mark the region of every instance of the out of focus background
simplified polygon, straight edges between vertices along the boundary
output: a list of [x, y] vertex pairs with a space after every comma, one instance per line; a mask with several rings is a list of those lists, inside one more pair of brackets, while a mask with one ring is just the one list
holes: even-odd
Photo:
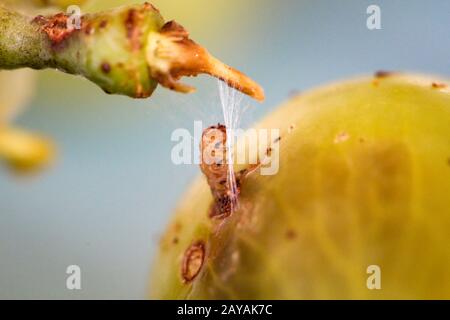
[[[134, 100], [119, 96], [108, 96], [88, 81], [51, 70], [36, 72], [37, 84], [33, 98], [14, 121], [15, 125], [38, 132], [52, 138], [58, 149], [56, 160], [47, 170], [33, 175], [16, 175], [0, 166], [0, 298], [94, 298], [145, 299], [149, 285], [149, 273], [158, 241], [180, 196], [200, 170], [194, 165], [175, 166], [171, 160], [171, 131], [181, 127], [193, 131], [193, 120], [201, 120], [207, 125], [222, 120], [216, 80], [205, 76], [183, 80], [197, 87], [196, 94], [184, 95], [159, 88], [149, 100]], [[175, 19], [189, 30], [193, 39], [206, 47], [218, 58], [249, 75], [265, 88], [266, 100], [262, 105], [245, 98], [250, 107], [243, 120], [245, 126], [265, 115], [294, 93], [328, 82], [355, 75], [372, 73], [377, 70], [405, 70], [450, 76], [450, 2], [446, 0], [349, 0], [343, 1], [313, 0], [151, 0], [167, 20]], [[66, 290], [66, 267], [73, 264], [80, 265], [82, 273], [82, 290]], [[381, 7], [381, 30], [368, 30], [366, 9], [371, 3]], [[83, 10], [97, 10], [138, 1], [92, 0]]]

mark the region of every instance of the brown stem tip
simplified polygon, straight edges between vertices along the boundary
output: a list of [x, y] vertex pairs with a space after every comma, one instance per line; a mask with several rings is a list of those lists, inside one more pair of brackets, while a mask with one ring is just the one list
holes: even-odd
[[185, 93], [194, 91], [195, 89], [177, 81], [183, 76], [196, 76], [199, 74], [208, 74], [220, 79], [225, 82], [230, 86], [259, 101], [263, 101], [265, 99], [263, 88], [254, 81], [242, 73], [226, 65], [214, 57], [205, 49], [190, 39], [187, 31], [180, 25], [174, 21], [170, 21], [165, 24], [159, 33], [153, 32], [149, 35], [146, 54], [152, 77], [158, 81], [161, 85], [172, 90]]

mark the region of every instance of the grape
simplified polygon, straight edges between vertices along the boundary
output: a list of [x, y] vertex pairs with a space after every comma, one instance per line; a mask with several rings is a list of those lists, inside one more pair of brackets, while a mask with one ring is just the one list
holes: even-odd
[[[319, 88], [294, 97], [258, 124], [258, 128], [279, 128], [281, 132], [279, 173], [271, 176], [251, 175], [241, 185], [240, 208], [229, 217], [221, 220], [212, 219], [207, 215], [213, 198], [204, 177], [199, 178], [186, 193], [161, 240], [151, 279], [151, 297], [162, 299], [434, 299], [450, 299], [450, 90], [445, 81], [425, 76], [380, 72], [374, 76], [349, 80]], [[381, 288], [369, 289], [370, 266], [379, 267]]]

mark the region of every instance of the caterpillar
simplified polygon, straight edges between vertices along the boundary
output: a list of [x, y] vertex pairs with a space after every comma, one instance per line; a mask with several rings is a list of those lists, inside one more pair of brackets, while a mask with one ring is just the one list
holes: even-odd
[[238, 197], [240, 193], [241, 182], [246, 176], [254, 171], [259, 167], [259, 163], [251, 166], [236, 173], [234, 173], [232, 164], [228, 163], [229, 157], [229, 152], [227, 144], [227, 133], [226, 126], [219, 123], [216, 125], [210, 126], [203, 131], [200, 146], [202, 160], [200, 164], [201, 171], [205, 176], [210, 187], [214, 201], [210, 209], [209, 214], [210, 218], [225, 218], [231, 215], [234, 210], [238, 207]]
[[203, 131], [200, 148], [202, 159], [200, 167], [207, 180], [208, 185], [210, 186], [214, 201], [209, 213], [210, 217], [224, 218], [230, 215], [237, 204], [237, 197], [239, 193], [239, 189], [233, 172], [228, 163], [227, 133], [225, 125], [219, 124], [207, 128]]

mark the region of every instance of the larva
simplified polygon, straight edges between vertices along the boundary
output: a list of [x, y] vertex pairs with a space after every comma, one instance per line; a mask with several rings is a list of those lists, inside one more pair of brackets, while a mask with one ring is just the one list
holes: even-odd
[[259, 168], [260, 163], [251, 165], [247, 168], [236, 173], [233, 172], [232, 167], [227, 161], [229, 157], [227, 143], [227, 131], [225, 125], [219, 124], [206, 128], [203, 132], [200, 147], [202, 158], [200, 166], [202, 171], [206, 178], [211, 190], [214, 200], [209, 213], [210, 217], [219, 218], [225, 218], [229, 216], [238, 205], [238, 199], [241, 183], [244, 178]]
[[200, 147], [202, 158], [200, 166], [202, 171], [206, 178], [209, 186], [210, 186], [214, 201], [210, 211], [210, 217], [224, 218], [230, 215], [237, 204], [237, 198], [239, 191], [234, 173], [230, 170], [227, 162], [228, 158], [227, 141], [227, 131], [224, 125], [219, 124], [216, 126], [210, 126], [203, 131], [201, 143]]

